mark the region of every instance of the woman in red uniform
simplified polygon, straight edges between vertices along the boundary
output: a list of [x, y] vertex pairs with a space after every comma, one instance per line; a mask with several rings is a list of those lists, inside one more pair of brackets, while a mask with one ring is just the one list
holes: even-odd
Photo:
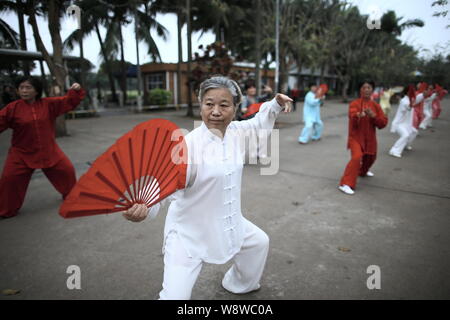
[[34, 170], [40, 168], [63, 198], [68, 194], [76, 182], [75, 170], [71, 162], [58, 146], [55, 139], [55, 121], [57, 117], [76, 108], [84, 97], [84, 91], [77, 82], [72, 85], [66, 96], [61, 97], [41, 98], [42, 92], [42, 84], [36, 78], [26, 77], [19, 80], [16, 86], [20, 99], [9, 104], [4, 108], [0, 110], [0, 133], [9, 128], [13, 129], [12, 141], [0, 180], [0, 217], [5, 218], [16, 216], [23, 203], [27, 188]]
[[387, 125], [388, 120], [381, 108], [380, 105], [371, 99], [371, 95], [375, 86], [372, 81], [364, 81], [360, 87], [361, 98], [351, 102], [349, 108], [349, 132], [347, 148], [351, 150], [351, 159], [347, 165], [343, 176], [340, 182], [339, 189], [346, 194], [354, 194], [354, 190], [356, 186], [356, 181], [358, 176], [374, 176], [369, 170], [375, 161], [377, 152], [376, 128], [381, 129]]

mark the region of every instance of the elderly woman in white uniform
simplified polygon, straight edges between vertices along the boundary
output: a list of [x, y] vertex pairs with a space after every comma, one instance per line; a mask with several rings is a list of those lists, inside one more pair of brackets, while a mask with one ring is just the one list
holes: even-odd
[[[409, 87], [405, 87], [403, 93], [402, 92], [403, 97], [400, 101], [396, 114], [392, 122], [391, 127], [391, 132], [399, 134], [399, 138], [392, 147], [389, 152], [390, 155], [394, 157], [401, 158], [403, 150], [405, 149], [412, 150], [412, 143], [418, 134], [417, 129], [413, 125], [413, 112], [414, 108], [411, 104], [410, 98], [408, 96], [408, 91]], [[420, 92], [415, 98], [414, 104], [416, 105], [422, 102], [424, 98], [424, 94]]]
[[[236, 294], [247, 293], [261, 288], [259, 282], [263, 272], [269, 248], [269, 238], [265, 232], [243, 217], [240, 200], [242, 171], [245, 155], [242, 137], [250, 131], [273, 129], [275, 119], [280, 111], [290, 112], [292, 99], [282, 94], [277, 94], [274, 99], [263, 104], [255, 117], [245, 121], [232, 121], [242, 98], [242, 94], [237, 83], [225, 77], [214, 77], [202, 82], [199, 93], [200, 109], [203, 124], [185, 136], [189, 156], [186, 187], [172, 195], [165, 223], [163, 251], [164, 255], [164, 275], [160, 299], [190, 299], [192, 290], [204, 262], [216, 264], [223, 264], [232, 259], [234, 263], [224, 276], [222, 286], [227, 290]], [[136, 222], [142, 221], [148, 216], [155, 217], [160, 207], [159, 203], [149, 210], [143, 205], [135, 205], [123, 214], [126, 219]]]

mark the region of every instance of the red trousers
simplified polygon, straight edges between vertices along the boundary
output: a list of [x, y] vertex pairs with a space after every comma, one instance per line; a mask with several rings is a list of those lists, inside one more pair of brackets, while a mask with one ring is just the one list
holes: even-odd
[[341, 178], [340, 185], [347, 185], [354, 189], [355, 189], [358, 175], [361, 176], [365, 176], [376, 159], [376, 155], [363, 154], [361, 147], [358, 143], [352, 142], [354, 143], [350, 143], [351, 159], [348, 163], [345, 169], [343, 177]]
[[414, 107], [413, 114], [413, 127], [419, 130], [419, 126], [422, 121], [425, 117], [423, 111], [423, 107], [422, 109], [418, 109], [419, 107], [415, 108]]
[[433, 119], [437, 119], [438, 118], [440, 114], [442, 109], [441, 108], [440, 100], [438, 98], [434, 100], [432, 104], [432, 111], [433, 109], [432, 117]]
[[[0, 217], [8, 217], [15, 216], [22, 206], [31, 177], [35, 169], [29, 167], [15, 154], [10, 152], [7, 157], [0, 181]], [[77, 181], [74, 167], [66, 155], [52, 167], [41, 169], [58, 192], [62, 194], [63, 198], [67, 196]]]

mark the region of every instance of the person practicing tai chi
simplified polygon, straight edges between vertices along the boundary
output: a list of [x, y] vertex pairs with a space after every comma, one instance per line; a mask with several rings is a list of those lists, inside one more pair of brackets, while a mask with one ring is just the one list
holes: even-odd
[[390, 110], [391, 112], [391, 107], [390, 100], [393, 95], [394, 95], [394, 91], [392, 89], [385, 87], [383, 87], [383, 89], [380, 94], [380, 98], [379, 103], [382, 109], [386, 116], [389, 116]]
[[419, 126], [420, 129], [425, 130], [430, 127], [432, 127], [432, 118], [433, 112], [432, 105], [437, 96], [437, 92], [434, 92], [434, 88], [432, 84], [430, 84], [425, 92], [425, 96], [423, 110], [424, 117], [422, 121]]
[[25, 77], [18, 80], [16, 86], [20, 99], [9, 104], [4, 108], [0, 110], [0, 133], [9, 128], [13, 130], [12, 141], [0, 180], [0, 217], [7, 218], [17, 215], [19, 210], [22, 206], [31, 177], [35, 169], [41, 169], [59, 193], [64, 197], [69, 194], [76, 182], [75, 170], [71, 162], [55, 142], [55, 122], [57, 117], [76, 108], [84, 97], [85, 92], [77, 82], [72, 85], [66, 96], [60, 97], [49, 97], [41, 98], [42, 92], [42, 84], [35, 77]]
[[301, 144], [307, 144], [311, 140], [316, 141], [320, 140], [323, 129], [323, 123], [320, 116], [320, 109], [323, 102], [324, 96], [318, 98], [321, 94], [320, 89], [317, 85], [311, 83], [310, 87], [310, 91], [306, 94], [305, 99], [303, 110], [303, 121], [305, 125], [301, 132], [300, 136], [298, 138], [298, 142]]
[[[200, 86], [199, 93], [200, 111], [203, 123], [185, 136], [188, 153], [188, 162], [186, 188], [176, 191], [172, 196], [165, 223], [163, 248], [164, 258], [164, 271], [162, 289], [159, 294], [159, 299], [191, 299], [191, 293], [202, 267], [203, 263], [223, 264], [232, 259], [233, 264], [222, 279], [222, 285], [227, 291], [237, 294], [243, 294], [259, 289], [269, 247], [269, 238], [265, 232], [243, 217], [241, 210], [241, 184], [243, 164], [245, 159], [242, 135], [262, 129], [271, 130], [280, 111], [290, 112], [292, 99], [282, 94], [276, 94], [275, 98], [263, 104], [257, 114], [250, 120], [232, 121], [242, 98], [242, 94], [237, 83], [227, 77], [215, 76], [204, 81]], [[135, 222], [143, 221], [147, 216], [154, 219], [160, 208], [160, 202], [149, 209], [143, 204], [135, 204], [123, 214], [126, 219]]]
[[434, 119], [438, 119], [441, 112], [442, 112], [441, 103], [441, 102], [444, 97], [448, 92], [447, 90], [437, 84], [436, 85], [435, 84], [437, 96], [436, 99], [433, 100], [432, 109], [433, 109], [433, 113], [432, 118]]
[[[413, 125], [415, 129], [419, 130], [419, 127], [425, 116], [424, 113], [424, 100], [422, 99], [418, 99], [422, 94], [424, 98], [426, 97], [428, 85], [424, 82], [419, 82], [416, 86], [417, 90], [416, 91], [416, 100], [421, 102], [416, 102], [414, 106], [413, 113]], [[416, 134], [419, 135], [419, 133]]]
[[381, 129], [387, 125], [388, 119], [382, 110], [379, 104], [371, 99], [371, 95], [375, 86], [373, 81], [364, 81], [360, 87], [360, 92], [361, 98], [355, 100], [350, 103], [349, 110], [348, 140], [347, 147], [351, 152], [351, 158], [346, 167], [340, 182], [339, 189], [343, 192], [350, 195], [354, 194], [354, 190], [356, 186], [357, 176], [373, 176], [374, 174], [369, 170], [374, 163], [376, 158], [377, 151], [376, 128]]
[[413, 125], [413, 106], [422, 102], [423, 98], [423, 94], [420, 94], [416, 99], [415, 94], [414, 85], [405, 87], [395, 116], [391, 125], [391, 132], [399, 134], [399, 138], [392, 147], [389, 152], [389, 155], [400, 158], [404, 149], [412, 150], [412, 143], [417, 135], [417, 129]]

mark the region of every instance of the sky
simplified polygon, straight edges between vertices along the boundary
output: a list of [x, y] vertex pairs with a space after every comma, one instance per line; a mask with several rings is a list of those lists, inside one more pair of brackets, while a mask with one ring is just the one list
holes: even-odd
[[[404, 42], [412, 46], [419, 51], [419, 55], [423, 57], [431, 57], [434, 53], [439, 52], [450, 54], [450, 28], [445, 27], [450, 24], [450, 14], [446, 17], [433, 17], [433, 13], [441, 8], [431, 6], [434, 0], [347, 0], [352, 4], [358, 7], [362, 14], [369, 14], [375, 10], [384, 13], [390, 10], [394, 10], [398, 17], [403, 17], [402, 22], [411, 19], [421, 18], [425, 23], [424, 28], [413, 28], [403, 32], [400, 39]], [[174, 63], [178, 61], [176, 16], [171, 14], [157, 15], [157, 21], [167, 28], [169, 32], [167, 42], [152, 32], [160, 51], [163, 62]], [[84, 39], [84, 56], [92, 62], [97, 70], [101, 62], [99, 58], [100, 47], [95, 32]], [[123, 28], [125, 43], [125, 59], [133, 63], [137, 63], [136, 48], [133, 23]], [[206, 45], [214, 42], [215, 36], [210, 33], [194, 33], [192, 40], [192, 49], [195, 53], [199, 45]], [[42, 37], [46, 47], [51, 49], [51, 40], [46, 21], [41, 18], [37, 18]], [[76, 23], [75, 19], [65, 18], [62, 22], [61, 36], [63, 40], [75, 29]], [[0, 18], [7, 22], [14, 30], [18, 31], [18, 24], [16, 15], [11, 13], [1, 13]], [[31, 26], [26, 23], [27, 42], [28, 50], [37, 52], [32, 33]], [[149, 62], [150, 58], [147, 52], [147, 46], [143, 42], [139, 46], [141, 64]], [[183, 59], [187, 60], [186, 27], [182, 29], [183, 49]], [[78, 56], [80, 47], [76, 46], [70, 55]], [[103, 39], [107, 30], [101, 28], [101, 32]], [[448, 5], [446, 9], [450, 9]]]
[[400, 23], [404, 22], [411, 19], [421, 19], [426, 24], [421, 28], [413, 28], [404, 30], [400, 38], [403, 42], [413, 46], [417, 50], [419, 50], [419, 55], [426, 58], [431, 56], [436, 52], [445, 52], [450, 55], [450, 28], [445, 27], [450, 24], [450, 13], [445, 17], [432, 17], [436, 11], [450, 10], [450, 4], [444, 7], [436, 6], [432, 7], [433, 0], [348, 0], [348, 2], [358, 7], [362, 14], [369, 14], [376, 9], [384, 13], [390, 10], [395, 11], [398, 18], [403, 17]]

